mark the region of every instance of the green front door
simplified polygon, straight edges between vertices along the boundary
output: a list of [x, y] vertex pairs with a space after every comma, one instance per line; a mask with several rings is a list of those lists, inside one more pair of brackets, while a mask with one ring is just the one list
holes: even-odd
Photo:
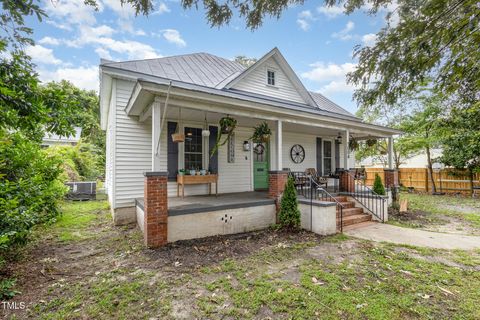
[[255, 190], [264, 190], [268, 189], [268, 175], [269, 167], [268, 158], [269, 160], [268, 151], [268, 144], [264, 143], [258, 143], [254, 145], [253, 153], [254, 187]]

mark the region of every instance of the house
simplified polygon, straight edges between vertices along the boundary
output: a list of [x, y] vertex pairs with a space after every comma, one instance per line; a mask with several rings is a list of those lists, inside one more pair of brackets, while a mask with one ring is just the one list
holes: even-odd
[[[428, 165], [427, 154], [423, 151], [407, 158], [402, 160], [400, 166], [402, 168], [427, 168]], [[373, 157], [371, 156], [356, 162], [356, 167], [375, 168], [383, 168], [387, 166], [388, 162], [387, 155], [381, 155]], [[442, 156], [442, 149], [437, 148], [435, 149], [431, 149], [431, 158], [434, 159], [438, 158]]]
[[81, 136], [82, 128], [78, 127], [74, 127], [74, 134], [67, 136], [62, 136], [52, 133], [47, 132], [43, 138], [42, 141], [42, 147], [47, 147], [57, 145], [77, 145], [80, 140]]
[[[330, 176], [330, 185], [338, 183], [343, 191], [355, 191], [348, 169], [354, 167], [354, 155], [347, 149], [351, 136], [358, 140], [374, 137], [388, 138], [392, 147], [392, 135], [399, 134], [397, 130], [364, 122], [322, 95], [307, 90], [278, 49], [274, 48], [251, 66], [246, 68], [235, 62], [205, 52], [153, 59], [120, 62], [102, 61], [100, 67], [100, 80], [101, 126], [107, 133], [106, 168], [106, 187], [114, 221], [118, 224], [137, 222], [144, 235], [146, 244], [151, 247], [160, 246], [168, 242], [223, 233], [243, 232], [266, 227], [275, 222], [279, 198], [283, 191], [288, 172], [302, 172], [313, 167], [319, 176]], [[310, 229], [325, 233], [336, 232], [336, 204], [317, 199], [301, 204], [310, 207], [302, 209], [302, 225], [310, 223]], [[253, 127], [265, 121], [272, 132], [268, 142], [252, 141]], [[236, 127], [226, 141], [219, 124], [220, 119], [235, 119]], [[307, 176], [300, 179], [302, 190], [310, 185]], [[346, 198], [334, 198], [328, 192], [328, 200], [346, 203]], [[218, 136], [224, 144], [214, 150]], [[393, 170], [389, 182], [394, 182], [395, 174]], [[209, 195], [215, 188], [219, 196]], [[390, 169], [394, 168], [390, 152]], [[319, 221], [312, 218], [318, 212]], [[183, 142], [174, 142], [174, 136]]]

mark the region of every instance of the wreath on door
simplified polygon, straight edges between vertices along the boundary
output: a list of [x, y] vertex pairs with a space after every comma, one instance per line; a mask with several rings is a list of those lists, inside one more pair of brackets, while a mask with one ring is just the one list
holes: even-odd
[[298, 164], [303, 162], [305, 158], [305, 152], [304, 147], [298, 144], [294, 144], [296, 145], [293, 145], [290, 151], [290, 155], [293, 162]]
[[254, 148], [253, 152], [259, 155], [262, 155], [264, 153], [265, 149], [264, 145], [262, 144], [257, 144]]

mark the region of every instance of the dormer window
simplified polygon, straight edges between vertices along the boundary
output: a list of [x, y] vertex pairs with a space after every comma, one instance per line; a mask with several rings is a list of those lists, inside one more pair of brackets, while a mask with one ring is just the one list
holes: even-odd
[[273, 86], [277, 85], [276, 84], [275, 79], [276, 81], [275, 76], [275, 72], [272, 70], [267, 70], [267, 84]]

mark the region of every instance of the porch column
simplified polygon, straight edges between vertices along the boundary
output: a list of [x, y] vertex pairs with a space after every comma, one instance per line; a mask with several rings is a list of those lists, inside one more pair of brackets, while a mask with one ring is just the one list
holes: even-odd
[[388, 137], [388, 169], [392, 170], [393, 168], [394, 170], [393, 163], [393, 152], [394, 154], [393, 145], [393, 137], [389, 136], [391, 137]]
[[160, 103], [156, 99], [152, 104], [152, 164], [151, 168], [153, 172], [158, 172], [160, 169], [160, 146], [161, 124], [161, 108]]
[[167, 186], [168, 172], [144, 172], [144, 214], [143, 219], [144, 231], [144, 241], [146, 246], [150, 248], [160, 247], [166, 245], [168, 240], [168, 209]]
[[349, 129], [346, 129], [345, 131], [344, 144], [343, 142], [344, 148], [343, 170], [348, 170], [348, 164], [349, 146], [349, 138], [350, 134]]
[[282, 158], [282, 121], [278, 120], [276, 124], [276, 134], [277, 132], [276, 140], [276, 153], [277, 151], [276, 158], [276, 168], [279, 172], [283, 169]]

